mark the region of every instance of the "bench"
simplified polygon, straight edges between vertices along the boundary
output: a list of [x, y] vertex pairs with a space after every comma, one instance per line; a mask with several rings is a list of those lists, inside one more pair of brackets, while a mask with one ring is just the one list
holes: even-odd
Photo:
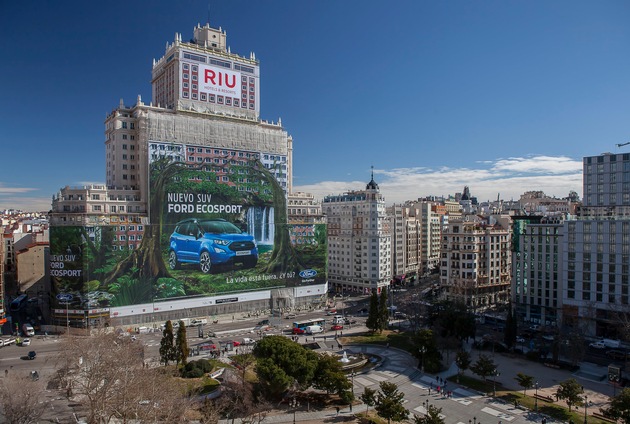
[[535, 394], [534, 397], [540, 400], [544, 400], [542, 401], [553, 403], [554, 401], [554, 399], [549, 396], [539, 395], [541, 394]]

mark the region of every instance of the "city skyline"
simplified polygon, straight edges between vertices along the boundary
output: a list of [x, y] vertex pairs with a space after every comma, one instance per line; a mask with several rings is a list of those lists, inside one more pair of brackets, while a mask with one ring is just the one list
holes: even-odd
[[132, 106], [139, 94], [145, 103], [151, 102], [151, 62], [164, 54], [164, 45], [178, 33], [187, 41], [198, 22], [224, 28], [231, 51], [245, 57], [253, 51], [261, 63], [261, 119], [281, 122], [294, 140], [294, 191], [307, 191], [321, 200], [324, 196], [364, 188], [374, 165], [374, 177], [388, 205], [429, 195], [442, 196], [461, 192], [466, 184], [479, 201], [516, 198], [525, 191], [540, 190], [551, 196], [565, 197], [572, 189], [582, 195], [582, 157], [607, 152], [630, 152], [630, 146], [616, 147], [630, 139], [626, 127], [630, 106], [624, 100], [630, 86], [629, 28], [630, 5], [622, 1], [596, 2], [424, 2], [401, 1], [386, 7], [380, 2], [338, 2], [296, 3], [288, 1], [210, 3], [198, 0], [177, 6], [167, 1], [95, 4], [68, 1], [57, 4], [32, 1], [0, 4], [0, 33], [5, 41], [0, 49], [6, 59], [0, 65], [0, 76], [4, 82], [0, 124], [7, 153], [0, 176], [0, 209], [49, 210], [52, 195], [64, 187], [105, 182], [104, 119], [122, 100]]

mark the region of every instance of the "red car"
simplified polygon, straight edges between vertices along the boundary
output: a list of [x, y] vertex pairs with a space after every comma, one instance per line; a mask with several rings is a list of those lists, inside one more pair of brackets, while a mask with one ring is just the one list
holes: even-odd
[[333, 325], [331, 328], [331, 330], [335, 331], [340, 330], [344, 329], [343, 328], [343, 327], [344, 326], [336, 324], [338, 325]]
[[300, 328], [294, 328], [293, 327], [292, 332], [294, 335], [300, 334], [304, 334], [305, 332], [305, 330]]
[[241, 345], [241, 342], [237, 341], [232, 341], [233, 347], [237, 347]]

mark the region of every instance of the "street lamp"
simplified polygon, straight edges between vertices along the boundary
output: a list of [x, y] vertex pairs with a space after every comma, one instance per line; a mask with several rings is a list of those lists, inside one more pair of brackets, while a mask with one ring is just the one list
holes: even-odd
[[537, 414], [538, 408], [538, 397], [537, 392], [539, 385], [539, 384], [537, 381], [535, 384], [535, 411]]
[[425, 346], [421, 346], [419, 349], [419, 353], [421, 354], [421, 372], [424, 373], [424, 354], [425, 354], [427, 350]]
[[587, 424], [587, 413], [588, 399], [587, 395], [584, 395], [584, 424]]
[[296, 397], [295, 397], [291, 400], [289, 401], [289, 405], [292, 409], [293, 407], [293, 423], [295, 424], [296, 422], [296, 412], [298, 407], [299, 409], [300, 404]]
[[496, 397], [496, 377], [501, 375], [498, 373], [496, 368], [495, 367], [493, 374], [493, 397]]

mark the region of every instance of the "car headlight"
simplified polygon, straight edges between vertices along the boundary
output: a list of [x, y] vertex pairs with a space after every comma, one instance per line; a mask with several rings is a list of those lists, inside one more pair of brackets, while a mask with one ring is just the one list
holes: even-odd
[[228, 240], [217, 239], [213, 242], [218, 245], [227, 246], [231, 242]]

